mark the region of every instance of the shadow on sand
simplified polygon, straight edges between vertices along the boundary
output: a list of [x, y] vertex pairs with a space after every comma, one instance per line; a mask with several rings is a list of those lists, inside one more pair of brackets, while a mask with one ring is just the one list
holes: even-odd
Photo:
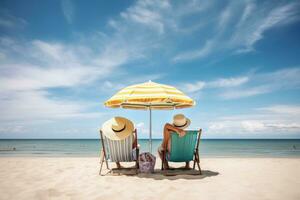
[[133, 169], [129, 170], [121, 169], [123, 170], [112, 169], [113, 173], [109, 174], [106, 175], [113, 175], [111, 176], [121, 175], [132, 176], [140, 178], [148, 178], [158, 180], [162, 180], [166, 179], [169, 180], [186, 179], [190, 180], [197, 179], [202, 179], [208, 177], [216, 176], [219, 175], [219, 172], [216, 172], [208, 170], [202, 170], [202, 175], [200, 175], [198, 170], [184, 170], [180, 169], [166, 170], [164, 171], [157, 169], [152, 173], [151, 174], [141, 173], [135, 174], [137, 173]]
[[157, 180], [161, 180], [166, 179], [170, 180], [185, 179], [189, 179], [187, 180], [194, 179], [202, 179], [207, 177], [216, 176], [220, 174], [217, 172], [212, 171], [208, 170], [202, 170], [202, 175], [199, 174], [199, 171], [195, 170], [179, 170], [175, 169], [177, 170], [165, 170], [167, 171], [155, 170], [156, 171], [152, 174], [147, 174], [139, 173], [137, 176], [137, 177], [142, 178], [149, 178]]

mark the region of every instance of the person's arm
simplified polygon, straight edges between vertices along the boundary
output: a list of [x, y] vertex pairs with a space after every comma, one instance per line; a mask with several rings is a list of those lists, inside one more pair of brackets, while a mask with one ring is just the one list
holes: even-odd
[[181, 136], [184, 136], [185, 132], [183, 129], [180, 129], [168, 123], [166, 123], [165, 128], [169, 129], [167, 130], [171, 132], [171, 131], [175, 132]]
[[181, 136], [183, 136], [185, 133], [185, 131], [181, 129], [177, 128], [172, 125], [168, 123], [166, 123], [164, 127], [164, 136], [162, 145], [163, 149], [167, 149], [167, 144], [170, 138], [170, 134], [171, 132], [175, 132]]

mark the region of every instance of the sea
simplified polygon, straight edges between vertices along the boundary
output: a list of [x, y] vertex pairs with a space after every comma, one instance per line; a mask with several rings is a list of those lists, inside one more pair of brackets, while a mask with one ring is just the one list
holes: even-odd
[[[296, 157], [300, 158], [300, 139], [202, 139], [199, 146], [200, 157]], [[18, 157], [16, 156], [25, 157], [96, 157], [100, 155], [101, 141], [98, 139], [0, 139], [0, 157]], [[149, 139], [139, 139], [139, 143], [141, 148], [141, 152], [149, 152]], [[158, 148], [161, 143], [161, 139], [154, 139], [152, 142], [152, 153], [156, 154]]]

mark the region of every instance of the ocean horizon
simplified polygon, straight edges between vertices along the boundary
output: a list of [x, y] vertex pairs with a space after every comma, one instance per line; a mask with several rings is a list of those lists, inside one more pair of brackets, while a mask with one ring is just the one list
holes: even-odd
[[[200, 156], [203, 157], [300, 157], [300, 139], [201, 139], [199, 147]], [[18, 156], [25, 157], [95, 157], [99, 156], [99, 152], [101, 147], [101, 143], [100, 139], [0, 139], [0, 157], [14, 157]], [[139, 142], [141, 150], [140, 152], [149, 152], [149, 139], [139, 139]], [[152, 139], [153, 150], [152, 153], [157, 154], [156, 152], [158, 147], [161, 143], [162, 139]]]

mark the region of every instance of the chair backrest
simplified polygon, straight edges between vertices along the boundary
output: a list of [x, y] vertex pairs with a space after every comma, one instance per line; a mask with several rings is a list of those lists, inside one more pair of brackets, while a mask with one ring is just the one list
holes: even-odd
[[108, 138], [103, 135], [105, 148], [106, 150], [106, 155], [107, 159], [109, 159], [113, 162], [129, 162], [133, 161], [132, 147], [133, 145], [134, 134], [132, 134], [123, 140], [112, 140]]
[[185, 136], [181, 137], [176, 133], [171, 133], [171, 151], [168, 160], [172, 162], [184, 162], [193, 160], [193, 158], [195, 150], [197, 144], [198, 132], [199, 131], [187, 131], [186, 132]]

